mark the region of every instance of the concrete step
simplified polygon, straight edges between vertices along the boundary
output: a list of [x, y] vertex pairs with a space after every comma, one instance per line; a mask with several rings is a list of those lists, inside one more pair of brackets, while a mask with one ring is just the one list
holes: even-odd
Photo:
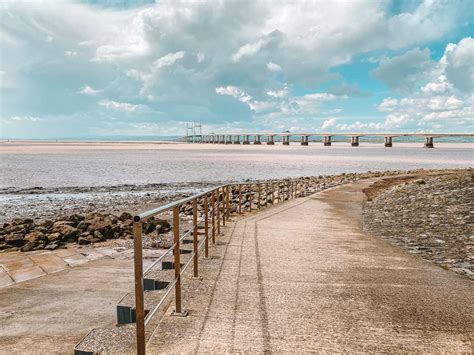
[[74, 355], [90, 355], [106, 353], [110, 354], [129, 353], [134, 353], [136, 345], [135, 332], [135, 324], [127, 324], [119, 326], [102, 328], [94, 328], [74, 347]]

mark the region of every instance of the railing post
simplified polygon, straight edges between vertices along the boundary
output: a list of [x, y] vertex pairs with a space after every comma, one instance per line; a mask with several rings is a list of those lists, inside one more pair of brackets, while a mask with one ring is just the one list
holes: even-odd
[[211, 234], [212, 238], [212, 243], [215, 244], [215, 234], [216, 230], [215, 219], [215, 191], [212, 191], [211, 200], [211, 204], [212, 208], [211, 209], [211, 218], [212, 230]]
[[258, 198], [258, 203], [257, 207], [259, 211], [261, 207], [261, 184], [259, 183], [257, 184]]
[[136, 318], [136, 330], [137, 352], [138, 355], [145, 355], [145, 334], [144, 311], [144, 301], [143, 278], [143, 269], [142, 246], [142, 222], [138, 221], [133, 223], [134, 239], [134, 262], [135, 284], [135, 296]]
[[216, 213], [217, 211], [217, 234], [220, 235], [220, 200], [219, 196], [220, 192], [220, 188], [217, 188], [217, 194], [216, 198], [217, 206]]
[[241, 208], [242, 206], [242, 188], [241, 184], [239, 184], [239, 188], [238, 203], [238, 213], [241, 214], [242, 214]]
[[226, 219], [225, 206], [225, 187], [222, 187], [222, 204], [220, 206], [222, 214], [222, 225], [225, 226]]
[[248, 196], [249, 195], [248, 199], [249, 203], [249, 210], [251, 213], [252, 209], [252, 204], [253, 196], [252, 185], [250, 182], [248, 190], [249, 192]]
[[181, 301], [181, 276], [180, 253], [180, 247], [179, 216], [179, 206], [175, 206], [173, 209], [173, 232], [174, 242], [175, 246], [173, 252], [174, 256], [174, 260], [175, 280], [176, 280], [175, 287], [175, 309], [172, 315], [179, 316], [187, 316], [187, 311], [182, 312]]
[[197, 216], [197, 200], [195, 197], [193, 200], [193, 249], [194, 255], [193, 259], [194, 265], [194, 277], [199, 277], [198, 268], [198, 237]]
[[270, 183], [271, 187], [271, 197], [272, 195], [271, 203], [273, 206], [274, 202], [274, 182], [272, 182]]
[[230, 218], [230, 208], [231, 210], [230, 204], [230, 200], [229, 202], [230, 196], [230, 189], [228, 185], [226, 187], [226, 217], [228, 221]]
[[205, 226], [205, 257], [208, 258], [209, 256], [209, 235], [208, 231], [209, 225], [209, 218], [208, 213], [209, 215], [208, 197], [206, 194], [204, 197], [204, 202]]

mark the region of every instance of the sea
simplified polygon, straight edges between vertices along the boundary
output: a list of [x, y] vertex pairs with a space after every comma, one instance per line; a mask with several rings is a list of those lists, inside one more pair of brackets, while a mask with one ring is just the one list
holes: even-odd
[[0, 190], [11, 189], [25, 189], [39, 187], [92, 186], [107, 186], [194, 182], [221, 182], [335, 174], [353, 172], [442, 168], [465, 168], [474, 166], [474, 142], [435, 138], [435, 149], [424, 148], [423, 140], [407, 141], [394, 141], [392, 148], [385, 148], [380, 140], [361, 140], [359, 147], [351, 147], [348, 142], [334, 142], [331, 147], [324, 147], [321, 142], [310, 142], [309, 146], [302, 146], [297, 142], [291, 142], [290, 146], [277, 145], [229, 145], [180, 143], [162, 140], [146, 140], [70, 141], [65, 140], [45, 141], [0, 141]]

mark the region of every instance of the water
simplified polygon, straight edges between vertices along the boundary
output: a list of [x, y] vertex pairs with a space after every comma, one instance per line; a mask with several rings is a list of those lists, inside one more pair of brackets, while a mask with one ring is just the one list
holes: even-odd
[[336, 143], [331, 147], [323, 147], [321, 143], [312, 143], [306, 148], [295, 143], [289, 146], [263, 146], [180, 144], [160, 144], [148, 142], [6, 142], [0, 143], [0, 189], [12, 187], [19, 188], [85, 186], [108, 186], [128, 184], [146, 184], [159, 183], [236, 181], [246, 179], [263, 179], [356, 172], [383, 170], [404, 170], [422, 168], [464, 168], [473, 166], [474, 158], [474, 143], [439, 143], [435, 140], [436, 149], [425, 149], [421, 141], [414, 143], [394, 143], [394, 148], [385, 148], [379, 143], [361, 143], [361, 147], [350, 147], [348, 143]]

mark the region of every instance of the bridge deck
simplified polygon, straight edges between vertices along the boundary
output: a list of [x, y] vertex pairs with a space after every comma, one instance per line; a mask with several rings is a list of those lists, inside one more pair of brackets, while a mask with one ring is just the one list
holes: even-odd
[[211, 250], [215, 258], [201, 261], [204, 280], [190, 280], [185, 283], [183, 306], [189, 311], [189, 317], [183, 318], [165, 316], [148, 343], [148, 352], [251, 352], [354, 351], [379, 351], [472, 352], [474, 333], [473, 283], [456, 274], [441, 268], [364, 233], [360, 228], [360, 213], [364, 195], [361, 189], [369, 185], [367, 181], [335, 188], [304, 199], [295, 200], [238, 220], [227, 227], [222, 243]]

